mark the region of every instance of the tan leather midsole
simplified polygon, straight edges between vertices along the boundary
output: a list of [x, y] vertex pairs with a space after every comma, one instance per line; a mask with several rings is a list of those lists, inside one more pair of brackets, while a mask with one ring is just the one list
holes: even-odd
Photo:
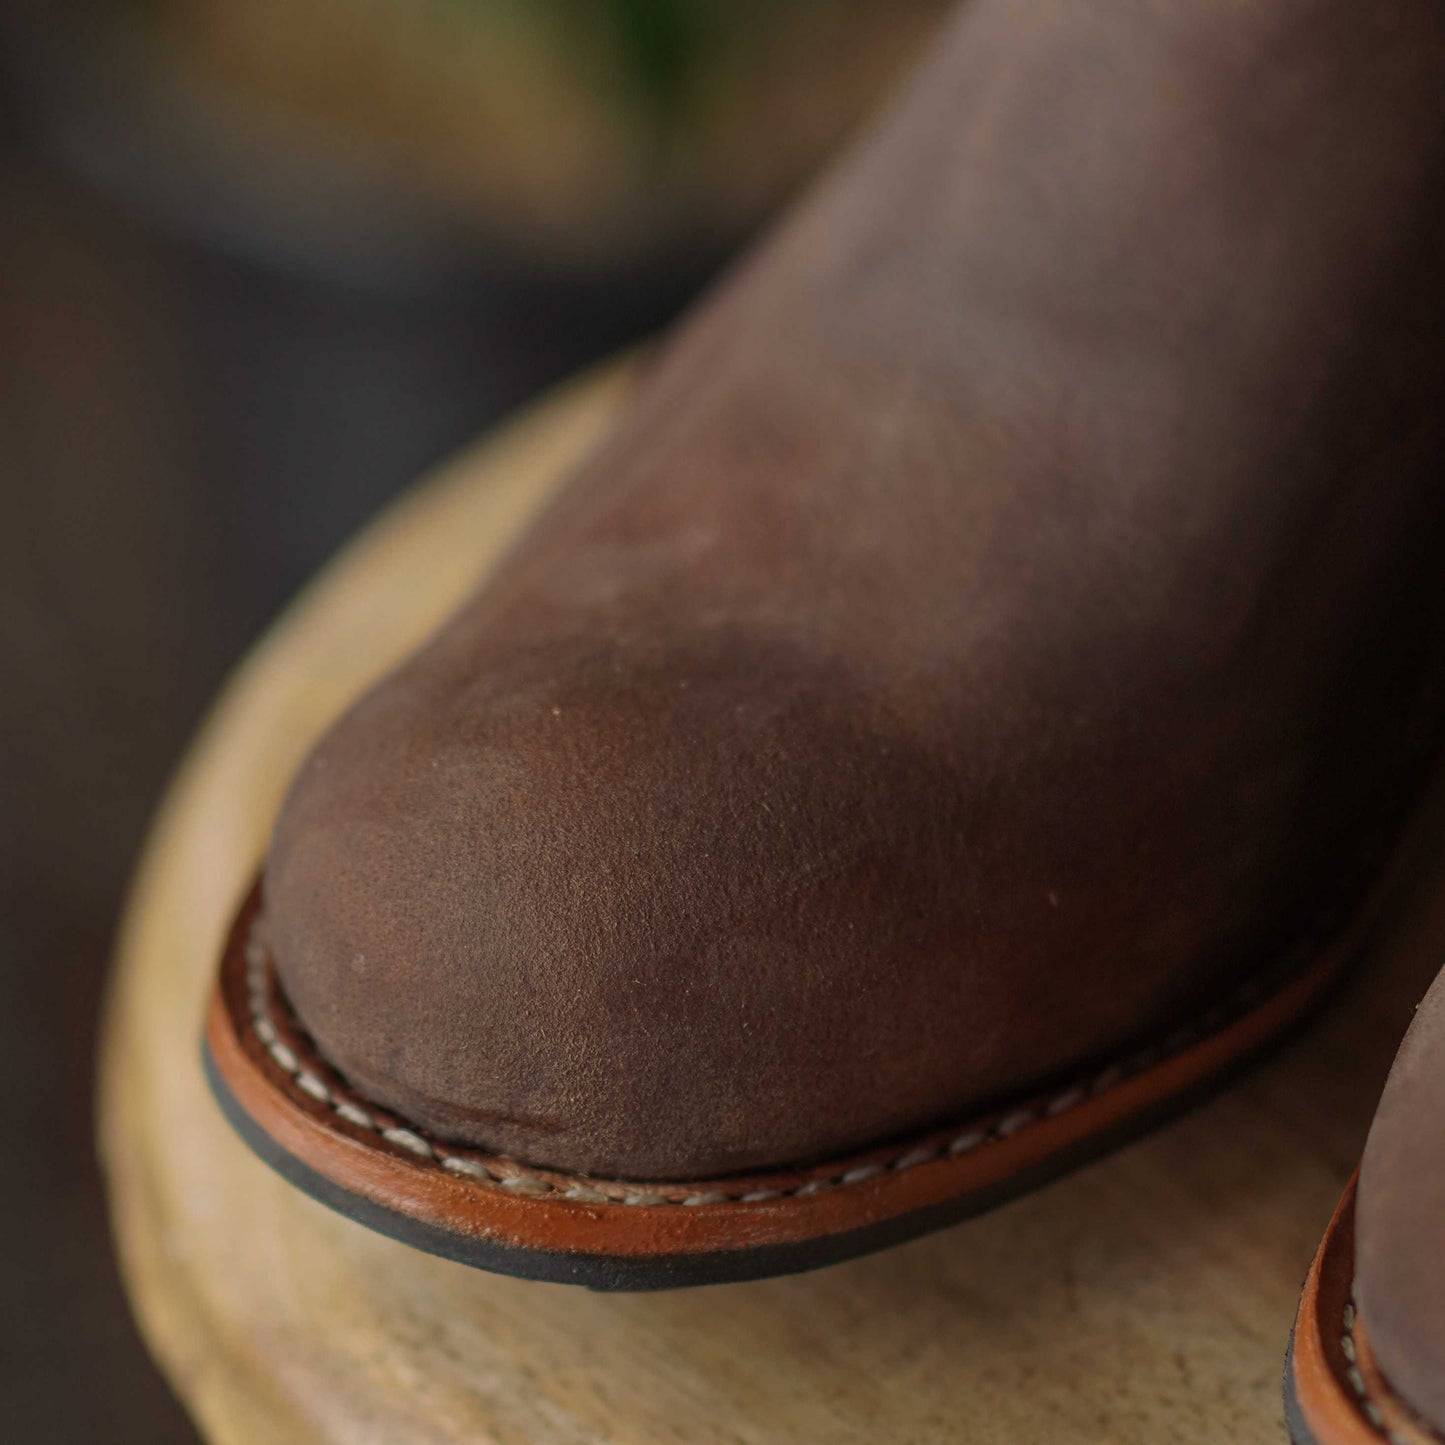
[[[280, 1004], [273, 1014], [279, 1049], [257, 1033], [245, 947], [260, 899], [254, 890], [233, 927], [209, 1011], [207, 1038], [213, 1062], [236, 1102], [275, 1144], [342, 1189], [433, 1227], [531, 1249], [613, 1256], [682, 1256], [808, 1241], [873, 1225], [1004, 1184], [1214, 1076], [1265, 1045], [1315, 1004], [1337, 976], [1347, 952], [1340, 946], [1256, 999], [1259, 983], [1238, 1000], [1238, 1010], [1212, 1009], [1194, 1030], [1180, 1030], [1161, 1044], [1065, 1086], [941, 1130], [799, 1170], [773, 1170], [741, 1178], [655, 1183], [594, 1179], [554, 1172], [438, 1141], [354, 1095], [320, 1058]], [[259, 985], [263, 999], [276, 998], [273, 971]]]
[[1354, 1303], [1354, 1223], [1358, 1170], [1339, 1202], [1305, 1281], [1293, 1336], [1291, 1372], [1295, 1398], [1316, 1445], [1438, 1445], [1439, 1437], [1422, 1426], [1384, 1378], [1370, 1345], [1367, 1324]]

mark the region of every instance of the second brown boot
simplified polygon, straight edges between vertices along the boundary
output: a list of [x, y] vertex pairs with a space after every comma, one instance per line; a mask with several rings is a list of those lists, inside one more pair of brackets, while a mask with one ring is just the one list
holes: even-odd
[[1345, 1191], [1309, 1273], [1292, 1338], [1286, 1375], [1286, 1413], [1293, 1445], [1436, 1445], [1445, 1435], [1445, 1126], [1445, 977], [1443, 973], [1423, 1000], [1392, 1067], [1357, 1174]]

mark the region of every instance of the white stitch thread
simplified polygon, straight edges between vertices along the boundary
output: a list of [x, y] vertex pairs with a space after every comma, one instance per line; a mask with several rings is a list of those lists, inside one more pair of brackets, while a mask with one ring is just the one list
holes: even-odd
[[892, 1163], [891, 1167], [896, 1172], [903, 1172], [928, 1162], [938, 1156], [938, 1150], [925, 1146], [919, 1146], [909, 1151]]
[[1386, 1429], [1384, 1417], [1378, 1406], [1369, 1396], [1367, 1384], [1357, 1365], [1357, 1349], [1353, 1336], [1356, 1320], [1356, 1310], [1352, 1300], [1345, 1305], [1342, 1318], [1341, 1351], [1350, 1365], [1344, 1374], [1357, 1398], [1362, 1412], [1373, 1428], [1383, 1433], [1390, 1445], [1411, 1445], [1402, 1432]]
[[442, 1160], [442, 1165], [451, 1172], [489, 1181], [494, 1177], [486, 1168], [477, 1161], [455, 1155], [450, 1155]]
[[281, 1068], [294, 1077], [300, 1072], [299, 1062], [290, 1048], [282, 1042], [275, 1040], [268, 1045], [268, 1050], [274, 1060]]
[[[520, 1172], [498, 1175], [478, 1160], [448, 1149], [442, 1154], [419, 1131], [403, 1126], [384, 1126], [357, 1104], [336, 1094], [321, 1078], [303, 1066], [294, 1051], [283, 1041], [269, 1013], [272, 996], [266, 973], [269, 959], [256, 922], [244, 948], [252, 1029], [273, 1060], [308, 1096], [331, 1107], [338, 1116], [357, 1127], [366, 1129], [417, 1157], [437, 1163], [450, 1172], [530, 1197], [554, 1194], [576, 1202], [645, 1206], [726, 1203], [756, 1204], [787, 1197], [804, 1197], [966, 1153], [991, 1142], [1007, 1139], [1045, 1118], [1052, 1118], [1120, 1084], [1172, 1051], [1179, 1052], [1229, 1020], [1228, 1010], [1216, 1007], [1191, 1026], [1175, 1030], [1162, 1045], [1150, 1045], [1120, 1064], [1111, 1065], [1085, 1083], [1071, 1087], [1040, 1106], [1017, 1110], [986, 1129], [969, 1130], [942, 1144], [915, 1146], [891, 1161], [876, 1161], [854, 1167], [842, 1174], [808, 1181], [787, 1190], [759, 1189], [736, 1196], [714, 1190], [671, 1197], [654, 1191], [617, 1186], [609, 1194], [579, 1181], [562, 1188], [538, 1174]], [[1262, 997], [1286, 972], [1282, 967], [1249, 981], [1233, 995], [1236, 1005]]]
[[842, 1180], [819, 1179], [812, 1181], [793, 1191], [795, 1197], [806, 1197], [829, 1191], [838, 1186]]
[[376, 1130], [377, 1126], [373, 1118], [366, 1112], [350, 1102], [342, 1100], [333, 1100], [333, 1107], [338, 1115], [349, 1122], [359, 1127], [371, 1130]]
[[430, 1143], [411, 1129], [403, 1127], [389, 1127], [381, 1130], [381, 1137], [391, 1143], [408, 1150], [421, 1157], [432, 1158], [436, 1156]]
[[552, 1192], [552, 1186], [546, 1181], [536, 1176], [520, 1174], [502, 1178], [499, 1186], [511, 1192], [532, 1195], [540, 1195]]
[[1026, 1109], [1011, 1114], [997, 1124], [994, 1131], [999, 1138], [1008, 1138], [1037, 1121], [1039, 1115], [1037, 1111]]
[[949, 1155], [955, 1156], [970, 1152], [985, 1143], [988, 1137], [987, 1133], [982, 1130], [973, 1130], [952, 1139], [947, 1146], [947, 1151]]

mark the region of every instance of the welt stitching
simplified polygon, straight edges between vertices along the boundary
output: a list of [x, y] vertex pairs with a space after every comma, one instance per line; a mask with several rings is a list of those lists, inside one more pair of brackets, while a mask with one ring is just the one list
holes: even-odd
[[[1344, 1307], [1340, 1347], [1347, 1363], [1346, 1379], [1355, 1395], [1360, 1409], [1370, 1424], [1392, 1445], [1412, 1445], [1402, 1432], [1386, 1428], [1383, 1414], [1370, 1395], [1368, 1386], [1358, 1366], [1354, 1333], [1357, 1310], [1352, 1297]], [[1432, 1429], [1431, 1436], [1439, 1438]]]
[[959, 1156], [1015, 1136], [1112, 1089], [1215, 1032], [1263, 1000], [1265, 995], [1299, 970], [1313, 951], [1313, 942], [1293, 950], [1282, 965], [1244, 982], [1227, 1001], [1156, 1043], [1080, 1079], [1041, 1102], [1009, 1112], [991, 1124], [972, 1126], [935, 1144], [899, 1144], [895, 1153], [872, 1159], [837, 1174], [810, 1179], [786, 1189], [710, 1187], [703, 1189], [668, 1182], [646, 1187], [633, 1183], [549, 1171], [546, 1176], [508, 1159], [440, 1141], [418, 1126], [387, 1122], [393, 1115], [324, 1079], [305, 1064], [283, 1038], [273, 1011], [277, 992], [268, 979], [269, 956], [258, 919], [253, 921], [245, 945], [248, 1017], [253, 1033], [277, 1067], [305, 1094], [354, 1127], [367, 1130], [423, 1162], [502, 1192], [535, 1197], [549, 1196], [589, 1204], [614, 1203], [633, 1207], [753, 1204], [853, 1187], [890, 1173], [900, 1173], [930, 1162]]

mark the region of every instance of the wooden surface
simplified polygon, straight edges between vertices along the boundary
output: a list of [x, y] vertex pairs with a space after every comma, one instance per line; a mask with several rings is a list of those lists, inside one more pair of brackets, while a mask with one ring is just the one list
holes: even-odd
[[[210, 1439], [220, 1445], [498, 1441], [546, 1445], [851, 1441], [1152, 1444], [1281, 1441], [1280, 1367], [1301, 1278], [1359, 1148], [1390, 1054], [1445, 950], [1445, 888], [1417, 887], [1346, 994], [1295, 1046], [1216, 1101], [1138, 1146], [989, 1217], [869, 1259], [790, 1279], [647, 1296], [610, 1296], [484, 1275], [413, 1252], [335, 1215], [285, 1185], [232, 1137], [203, 1086], [198, 1051], [202, 1003], [226, 920], [261, 852], [277, 801], [303, 751], [341, 706], [437, 622], [600, 429], [627, 385], [616, 372], [561, 395], [418, 491], [328, 568], [237, 673], [183, 766], [155, 825], [123, 927], [102, 1062], [102, 1148], [128, 1286], [152, 1348]], [[1432, 821], [1420, 876], [1442, 852]]]

